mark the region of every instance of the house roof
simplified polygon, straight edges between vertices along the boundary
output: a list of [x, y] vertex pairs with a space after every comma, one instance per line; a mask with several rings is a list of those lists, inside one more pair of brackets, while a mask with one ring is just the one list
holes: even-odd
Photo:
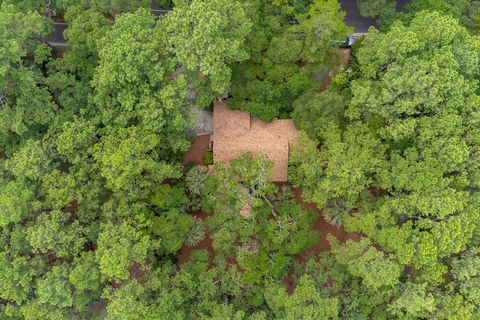
[[256, 154], [263, 154], [274, 163], [272, 181], [287, 181], [288, 158], [290, 145], [294, 140], [298, 134], [298, 130], [294, 125], [291, 119], [274, 120], [269, 123], [264, 122], [256, 118], [250, 117], [249, 113], [242, 111], [237, 111], [228, 109], [226, 101], [216, 101], [214, 107], [213, 120], [214, 124], [213, 149], [214, 162], [221, 162], [228, 166], [231, 160], [237, 158], [243, 154], [249, 152]]

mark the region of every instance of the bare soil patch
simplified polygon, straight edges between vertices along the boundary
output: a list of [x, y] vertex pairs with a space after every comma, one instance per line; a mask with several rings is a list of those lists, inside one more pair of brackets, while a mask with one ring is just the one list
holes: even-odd
[[318, 91], [324, 91], [331, 84], [332, 80], [332, 78], [347, 66], [349, 62], [351, 55], [351, 49], [347, 48], [341, 48], [339, 49], [340, 59], [340, 63], [339, 67], [334, 70], [331, 71], [325, 75], [324, 76], [320, 85], [318, 89]]
[[[213, 267], [213, 257], [215, 256], [215, 252], [212, 245], [212, 241], [208, 233], [207, 233], [204, 239], [195, 246], [189, 246], [183, 245], [179, 252], [177, 256], [177, 267], [188, 261], [192, 252], [191, 251], [204, 249], [208, 250], [209, 254], [209, 268]], [[207, 217], [206, 213], [202, 211], [197, 211], [189, 214], [193, 215], [192, 216], [203, 219]]]
[[321, 252], [330, 251], [330, 245], [327, 239], [327, 235], [330, 234], [337, 238], [339, 242], [343, 243], [350, 239], [356, 241], [360, 238], [359, 234], [355, 233], [347, 233], [343, 227], [338, 227], [334, 226], [329, 223], [324, 219], [322, 214], [322, 210], [318, 208], [313, 204], [305, 201], [302, 196], [302, 188], [293, 188], [297, 201], [307, 208], [311, 210], [317, 211], [319, 215], [315, 224], [312, 229], [318, 231], [320, 236], [319, 240], [316, 244], [309, 248], [303, 253], [299, 257], [299, 259], [302, 263], [307, 261], [311, 257], [317, 257]]
[[199, 136], [195, 138], [195, 139], [192, 143], [189, 150], [184, 154], [183, 158], [183, 162], [184, 164], [193, 163], [200, 165], [204, 165], [203, 160], [203, 156], [204, 152], [208, 149], [209, 143], [210, 135], [202, 135], [204, 136]]

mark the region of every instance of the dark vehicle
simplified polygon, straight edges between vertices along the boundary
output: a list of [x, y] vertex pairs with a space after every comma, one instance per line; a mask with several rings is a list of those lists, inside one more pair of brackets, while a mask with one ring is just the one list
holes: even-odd
[[340, 48], [351, 48], [355, 42], [355, 39], [351, 36], [350, 36], [343, 41], [338, 41]]

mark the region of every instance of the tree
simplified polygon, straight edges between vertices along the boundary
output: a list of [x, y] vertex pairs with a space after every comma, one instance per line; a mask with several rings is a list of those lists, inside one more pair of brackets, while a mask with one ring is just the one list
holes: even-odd
[[37, 181], [50, 169], [51, 159], [48, 154], [47, 148], [39, 141], [27, 140], [24, 146], [17, 151], [13, 156], [6, 161], [5, 166], [10, 171], [19, 179], [28, 179], [32, 181]]
[[183, 76], [174, 76], [174, 65], [166, 49], [166, 43], [162, 41], [160, 25], [155, 29], [155, 19], [150, 13], [140, 8], [135, 14], [128, 13], [121, 15], [108, 33], [98, 42], [100, 62], [94, 73], [93, 80], [95, 91], [93, 99], [100, 108], [100, 119], [105, 126], [126, 127], [135, 126], [150, 133], [157, 134], [156, 138], [162, 147], [162, 155], [173, 157], [176, 153], [185, 151], [189, 144], [185, 137], [184, 130], [191, 122], [191, 108], [187, 95], [187, 84]]
[[149, 242], [149, 237], [136, 230], [135, 227], [125, 222], [116, 226], [110, 222], [106, 222], [101, 227], [101, 231], [98, 237], [97, 245], [98, 245], [95, 255], [100, 269], [102, 279], [109, 280], [126, 280], [129, 275], [128, 268], [135, 262], [142, 264], [146, 258]]
[[419, 317], [428, 317], [435, 309], [435, 300], [432, 294], [426, 292], [426, 283], [422, 284], [417, 284], [407, 283], [400, 297], [388, 306], [393, 315], [406, 319], [415, 319]]
[[73, 223], [68, 224], [71, 214], [55, 210], [48, 213], [41, 213], [37, 218], [34, 225], [28, 227], [26, 231], [27, 233], [27, 238], [33, 253], [46, 253], [52, 250], [58, 258], [66, 258], [75, 256], [81, 252], [86, 241], [83, 235], [85, 231], [76, 219]]
[[99, 50], [97, 41], [103, 37], [110, 28], [111, 24], [110, 20], [97, 10], [92, 8], [86, 10], [80, 7], [74, 7], [68, 9], [66, 13], [66, 20], [69, 24], [64, 33], [64, 37], [68, 44], [62, 61], [69, 69], [77, 71], [80, 75], [91, 78], [99, 61]]
[[[135, 127], [124, 128], [105, 136], [101, 139], [100, 143], [95, 146], [94, 157], [97, 161], [102, 176], [106, 179], [108, 187], [114, 191], [134, 195], [143, 192], [153, 185], [154, 182], [161, 182], [168, 177], [174, 177], [178, 175], [175, 167], [164, 162], [160, 161], [158, 151], [160, 142], [158, 136], [152, 133], [146, 132]], [[144, 178], [148, 175], [148, 179]]]
[[21, 304], [27, 299], [32, 289], [32, 278], [37, 273], [26, 257], [17, 257], [12, 259], [7, 252], [0, 252], [0, 264], [2, 272], [0, 276], [0, 297], [6, 301]]
[[74, 264], [75, 266], [71, 271], [69, 275], [69, 281], [75, 289], [74, 300], [74, 308], [80, 311], [85, 311], [91, 302], [97, 299], [101, 296], [100, 273], [99, 267], [95, 259], [95, 253], [91, 251], [85, 251], [75, 259]]
[[51, 305], [60, 308], [60, 309], [73, 306], [73, 300], [72, 287], [68, 281], [68, 275], [69, 271], [65, 265], [61, 265], [57, 266], [53, 266], [49, 272], [41, 279], [37, 280], [37, 286], [38, 302], [41, 304]]
[[149, 306], [144, 287], [134, 279], [123, 286], [112, 294], [108, 296], [110, 302], [107, 308], [108, 314], [107, 319], [135, 319], [139, 317], [143, 319], [154, 319], [155, 314], [152, 314], [153, 308]]
[[374, 18], [378, 20], [383, 23], [394, 15], [396, 10], [396, 1], [390, 0], [373, 0], [375, 1], [367, 0], [357, 0], [357, 5], [359, 9], [360, 13], [363, 17]]
[[346, 121], [344, 115], [346, 105], [344, 97], [333, 90], [328, 89], [320, 93], [313, 91], [307, 91], [299, 97], [293, 103], [293, 109], [292, 118], [297, 128], [298, 128], [306, 132], [309, 137], [316, 140], [323, 141], [330, 127], [335, 126], [344, 127]]
[[9, 4], [14, 5], [20, 11], [25, 12], [38, 11], [39, 13], [54, 14], [55, 12], [55, 1], [43, 0], [2, 0], [0, 4]]
[[16, 223], [27, 217], [32, 211], [40, 209], [41, 203], [36, 197], [36, 191], [33, 185], [29, 184], [21, 180], [16, 180], [12, 181], [6, 182], [0, 188], [0, 225], [4, 227], [11, 223]]
[[266, 288], [265, 295], [266, 300], [269, 307], [272, 311], [276, 319], [338, 319], [338, 300], [335, 298], [323, 298], [316, 289], [311, 278], [305, 275], [300, 279], [299, 283], [292, 295], [288, 295], [284, 287], [277, 284], [271, 284]]
[[325, 134], [325, 141], [318, 151], [317, 144], [304, 135], [301, 135], [297, 143], [293, 146], [290, 160], [293, 184], [304, 186], [304, 195], [306, 199], [315, 203], [320, 207], [325, 206], [329, 200], [340, 197], [345, 197], [349, 206], [353, 207], [362, 192], [373, 182], [372, 175], [383, 166], [383, 154], [385, 148], [377, 138], [369, 132], [368, 128], [360, 123], [349, 127], [343, 133], [336, 128], [332, 128]]
[[147, 0], [97, 0], [93, 1], [87, 0], [57, 0], [57, 6], [60, 8], [68, 11], [72, 8], [90, 9], [91, 8], [98, 12], [107, 13], [114, 16], [123, 12], [131, 12], [136, 10], [140, 8], [149, 9], [151, 3]]
[[331, 236], [330, 241], [332, 245], [332, 250], [338, 262], [346, 266], [348, 271], [353, 275], [361, 278], [364, 285], [371, 288], [379, 288], [383, 286], [394, 286], [398, 284], [402, 269], [395, 257], [391, 255], [387, 256], [382, 252], [373, 247], [371, 241], [367, 238], [362, 238], [358, 243], [347, 239], [346, 246], [339, 246]]
[[[49, 55], [48, 47], [44, 44], [40, 44], [39, 37], [48, 35], [49, 28], [46, 19], [38, 14], [31, 11], [25, 14], [18, 12], [13, 5], [1, 4], [0, 9], [0, 19], [3, 32], [0, 41], [4, 49], [0, 57], [0, 87], [4, 88], [0, 91], [0, 131], [2, 135], [0, 142], [4, 151], [9, 151], [9, 143], [21, 137], [38, 137], [38, 129], [46, 128], [56, 112], [56, 108], [51, 100], [51, 95], [42, 83], [43, 75], [41, 69], [42, 64], [46, 61]], [[21, 60], [27, 56], [32, 58]]]
[[187, 3], [177, 4], [161, 23], [160, 28], [164, 28], [170, 45], [170, 51], [175, 55], [175, 59], [188, 70], [196, 73], [198, 77], [208, 77], [210, 89], [218, 95], [225, 94], [228, 88], [231, 72], [229, 67], [231, 63], [242, 61], [249, 57], [243, 45], [250, 30], [251, 25], [241, 3], [235, 0], [216, 0], [210, 1], [194, 0]]
[[328, 72], [337, 62], [338, 41], [345, 38], [351, 31], [343, 22], [344, 16], [337, 1], [318, 0], [314, 1], [297, 2], [293, 5], [286, 1], [249, 1], [245, 4], [250, 7], [253, 24], [253, 32], [247, 44], [250, 52], [250, 59], [245, 62], [235, 65], [229, 106], [233, 108], [247, 111], [265, 121], [270, 121], [277, 117], [284, 118], [289, 118], [292, 111], [292, 103], [304, 92], [319, 85], [314, 78], [314, 73]]
[[336, 55], [337, 49], [335, 41], [342, 39], [351, 32], [351, 28], [346, 26], [344, 22], [345, 14], [341, 9], [339, 2], [334, 0], [314, 0], [310, 5], [307, 12], [297, 15], [298, 23], [293, 24], [289, 29], [290, 32], [300, 37], [302, 44], [300, 51], [297, 56], [297, 60], [308, 63], [328, 63], [332, 56]]

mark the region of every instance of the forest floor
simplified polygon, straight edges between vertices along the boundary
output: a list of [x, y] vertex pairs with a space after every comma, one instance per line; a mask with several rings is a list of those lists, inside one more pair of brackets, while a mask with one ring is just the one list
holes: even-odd
[[[195, 246], [191, 246], [183, 245], [179, 252], [177, 256], [177, 265], [179, 266], [184, 263], [188, 261], [192, 252], [191, 251], [204, 249], [208, 250], [209, 254], [209, 266], [212, 267], [213, 265], [213, 259], [215, 252], [212, 246], [212, 241], [209, 235], [206, 234], [205, 238]], [[197, 211], [189, 214], [198, 218], [206, 219], [207, 215], [204, 211]]]
[[337, 70], [331, 71], [323, 75], [320, 86], [319, 85], [318, 91], [324, 91], [331, 84], [333, 76], [337, 74], [347, 66], [349, 62], [351, 55], [351, 49], [347, 48], [340, 48], [339, 51], [341, 56], [340, 59], [341, 67]]
[[195, 138], [191, 145], [191, 146], [188, 151], [184, 154], [183, 159], [183, 164], [194, 163], [199, 165], [203, 165], [203, 158], [204, 152], [208, 149], [209, 145], [209, 141], [210, 135], [202, 135], [204, 136], [199, 136]]
[[[302, 263], [304, 263], [311, 257], [317, 257], [323, 252], [330, 250], [330, 245], [327, 239], [329, 234], [337, 238], [342, 243], [350, 239], [351, 240], [356, 241], [359, 239], [359, 235], [355, 233], [349, 233], [345, 231], [343, 227], [337, 227], [330, 224], [322, 217], [322, 210], [317, 207], [313, 204], [305, 201], [302, 196], [302, 188], [292, 188], [295, 194], [296, 200], [306, 208], [310, 210], [314, 210], [318, 212], [318, 217], [316, 222], [312, 229], [318, 232], [320, 236], [318, 242], [309, 248], [303, 253], [296, 258]], [[204, 240], [194, 246], [188, 246], [184, 245], [177, 256], [177, 262], [179, 266], [187, 261], [194, 250], [207, 249], [210, 254], [209, 263], [212, 267], [212, 260], [215, 254], [215, 252], [212, 246], [212, 241], [208, 234], [207, 234]], [[193, 216], [204, 219], [206, 218], [207, 214], [201, 211], [197, 211], [189, 214]], [[235, 261], [228, 261], [230, 265], [236, 264]]]
[[348, 240], [358, 241], [359, 237], [359, 234], [353, 233], [349, 233], [342, 227], [337, 227], [327, 222], [324, 218], [322, 214], [322, 209], [320, 209], [313, 204], [305, 201], [302, 196], [302, 188], [292, 188], [295, 194], [296, 200], [309, 210], [313, 210], [318, 212], [318, 217], [316, 222], [312, 229], [319, 232], [320, 236], [319, 241], [315, 244], [306, 250], [303, 254], [298, 257], [301, 262], [306, 262], [310, 257], [319, 255], [323, 252], [330, 250], [330, 245], [326, 237], [330, 234], [339, 240], [339, 242], [343, 243]]

